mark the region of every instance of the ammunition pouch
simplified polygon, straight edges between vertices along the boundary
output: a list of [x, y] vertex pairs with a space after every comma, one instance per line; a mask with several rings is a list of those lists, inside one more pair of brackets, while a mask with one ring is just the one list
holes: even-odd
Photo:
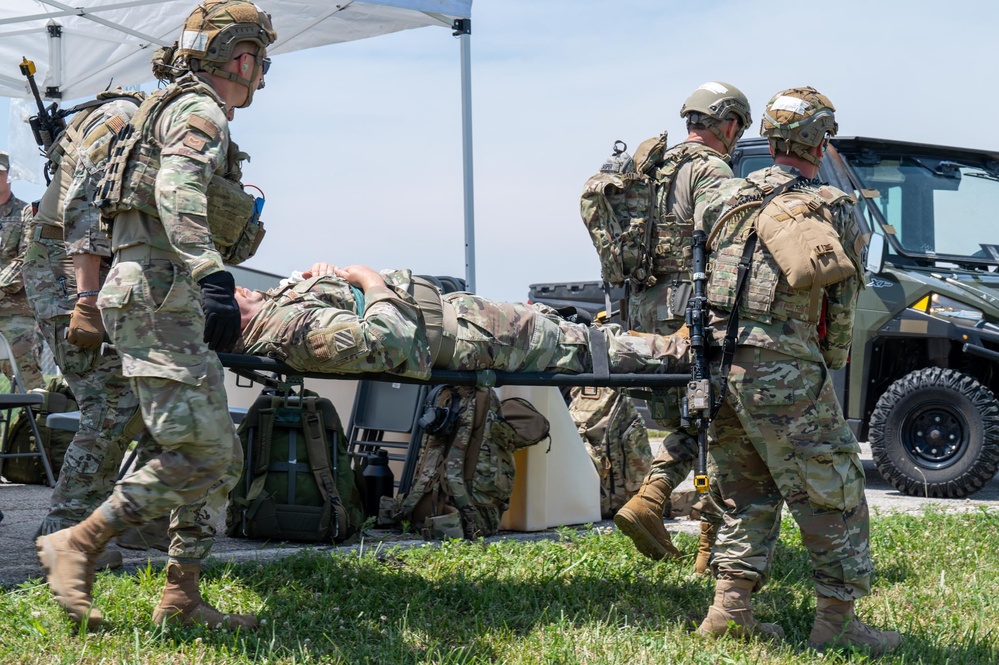
[[[764, 209], [759, 212], [756, 222], [757, 234], [770, 253], [793, 290], [819, 289], [841, 281], [857, 273], [856, 265], [844, 249], [828, 205], [817, 192], [798, 191], [787, 193], [775, 199]], [[836, 200], [850, 198], [844, 194]]]
[[215, 245], [226, 264], [237, 265], [254, 255], [266, 231], [256, 212], [256, 197], [245, 192], [241, 184], [217, 175], [210, 180], [207, 192], [207, 221]]

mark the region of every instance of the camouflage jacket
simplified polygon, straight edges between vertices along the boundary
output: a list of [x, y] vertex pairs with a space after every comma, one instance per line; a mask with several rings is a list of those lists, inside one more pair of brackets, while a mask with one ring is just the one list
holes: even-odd
[[[827, 333], [820, 341], [816, 323], [792, 318], [775, 317], [768, 322], [741, 315], [737, 344], [770, 349], [794, 357], [824, 363], [833, 370], [843, 367], [849, 354], [857, 299], [862, 283], [859, 273], [824, 288], [824, 319]], [[750, 198], [763, 198], [762, 186], [777, 187], [801, 175], [792, 167], [775, 165], [755, 172], [743, 179], [733, 179], [721, 185], [705, 209], [704, 221], [713, 225], [724, 215], [726, 210]], [[850, 253], [856, 245], [860, 230], [849, 206], [836, 206], [833, 212], [836, 226], [844, 248]], [[720, 343], [724, 337], [729, 312], [711, 304], [711, 323], [716, 341]], [[713, 253], [717, 254], [726, 243], [742, 242], [741, 239], [720, 234], [713, 242]], [[776, 287], [776, 293], [794, 293], [781, 272]], [[753, 259], [755, 270], [766, 250], [758, 243]], [[818, 190], [818, 183], [804, 186]], [[852, 256], [856, 265], [860, 264], [858, 256]]]
[[168, 104], [159, 116], [150, 120], [156, 123], [151, 134], [160, 147], [160, 167], [155, 179], [155, 195], [158, 217], [149, 216], [134, 209], [123, 212], [115, 218], [112, 240], [112, 250], [142, 244], [176, 254], [178, 260], [186, 265], [195, 281], [225, 269], [222, 258], [215, 246], [207, 221], [207, 187], [212, 176], [226, 172], [230, 136], [225, 104], [207, 85], [201, 85], [198, 92], [183, 94]]
[[338, 277], [330, 276], [313, 278], [294, 285], [272, 289], [264, 294], [264, 305], [245, 328], [234, 352], [272, 357], [303, 371], [356, 373], [361, 372], [389, 372], [411, 377], [429, 378], [432, 361], [422, 313], [408, 291], [411, 275], [409, 270], [383, 271], [386, 284], [363, 294]]
[[23, 287], [20, 266], [27, 243], [27, 239], [22, 232], [24, 224], [22, 217], [22, 211], [26, 204], [11, 193], [7, 201], [0, 205], [0, 293], [0, 299], [5, 294], [10, 295], [21, 291]]

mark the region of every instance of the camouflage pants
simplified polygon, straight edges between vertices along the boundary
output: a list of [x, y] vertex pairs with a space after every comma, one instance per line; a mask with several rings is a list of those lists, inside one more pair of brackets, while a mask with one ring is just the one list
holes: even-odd
[[[448, 369], [469, 370], [493, 369], [516, 372], [543, 371], [581, 373], [592, 371], [593, 365], [589, 339], [592, 330], [584, 325], [568, 322], [548, 306], [497, 302], [467, 293], [453, 293], [443, 296], [445, 304], [453, 307], [457, 321], [455, 346], [451, 357], [438, 359], [435, 366]], [[689, 371], [688, 344], [685, 339], [655, 335], [633, 335], [616, 324], [592, 326], [604, 333], [610, 371], [617, 373], [664, 373]]]
[[776, 358], [751, 347], [741, 347], [728, 379], [729, 396], [712, 425], [714, 437], [711, 454], [717, 464], [719, 488], [726, 507], [724, 524], [719, 532], [711, 564], [718, 578], [755, 580], [761, 585], [768, 579], [780, 516], [781, 502], [785, 501], [800, 529], [812, 562], [814, 586], [819, 595], [849, 600], [869, 594], [872, 569], [869, 548], [869, 513], [864, 491], [864, 473], [859, 457], [859, 445], [846, 423], [824, 364], [785, 357]]
[[161, 260], [150, 260], [144, 263], [123, 260], [113, 267], [98, 299], [105, 325], [122, 359], [124, 372], [138, 398], [142, 418], [155, 443], [150, 461], [118, 482], [110, 499], [102, 507], [115, 527], [139, 526], [170, 512], [170, 559], [182, 562], [198, 562], [209, 554], [229, 493], [242, 468], [242, 450], [229, 415], [221, 363], [202, 341], [205, 319], [201, 308], [200, 291], [182, 264]]
[[[25, 390], [46, 387], [41, 367], [41, 357], [42, 339], [36, 322], [32, 314], [24, 290], [19, 293], [5, 296], [0, 302], [0, 331], [10, 344]], [[2, 361], [2, 370], [9, 376], [8, 362]]]
[[66, 453], [65, 460], [50, 501], [50, 511], [42, 523], [40, 533], [47, 534], [73, 525], [83, 520], [111, 494], [127, 447], [139, 428], [127, 426], [137, 414], [138, 403], [122, 373], [120, 360], [116, 354], [103, 355], [98, 351], [84, 350], [68, 342], [66, 337], [76, 286], [71, 264], [61, 240], [39, 239], [29, 242], [22, 270], [26, 291], [38, 318], [40, 330], [73, 393], [81, 412], [80, 425]]

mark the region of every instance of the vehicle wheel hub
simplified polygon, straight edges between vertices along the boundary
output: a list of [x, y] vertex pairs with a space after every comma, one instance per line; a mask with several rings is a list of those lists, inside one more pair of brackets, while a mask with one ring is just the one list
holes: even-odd
[[944, 468], [954, 463], [960, 456], [967, 444], [966, 440], [968, 425], [960, 414], [944, 407], [930, 407], [922, 409], [909, 419], [903, 431], [903, 444], [915, 463], [919, 466], [930, 469]]

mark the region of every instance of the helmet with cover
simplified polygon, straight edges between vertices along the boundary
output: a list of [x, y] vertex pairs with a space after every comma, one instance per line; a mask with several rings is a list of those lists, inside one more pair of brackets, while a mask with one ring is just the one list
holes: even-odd
[[[251, 103], [254, 90], [253, 84], [261, 70], [266, 49], [277, 37], [269, 15], [252, 2], [245, 0], [203, 0], [185, 21], [179, 42], [174, 45], [171, 64], [173, 69], [207, 73], [233, 81], [247, 87], [248, 93], [244, 107]], [[250, 52], [254, 57], [254, 65], [248, 77], [222, 70], [226, 63], [238, 56], [236, 49], [238, 44], [252, 43], [257, 48]], [[154, 72], [157, 63], [154, 56]], [[262, 78], [259, 87], [264, 87]]]
[[[724, 82], [710, 81], [699, 86], [685, 101], [680, 111], [680, 116], [686, 119], [688, 128], [698, 125], [711, 130], [722, 142], [727, 151], [740, 138], [744, 130], [751, 122], [752, 115], [748, 98], [736, 87]], [[740, 123], [740, 131], [730, 140], [726, 138], [720, 127], [731, 115], [735, 115]]]
[[778, 93], [768, 102], [761, 123], [760, 135], [768, 138], [773, 154], [794, 154], [818, 166], [820, 159], [811, 154], [811, 149], [823, 144], [826, 139], [837, 134], [838, 125], [835, 119], [835, 108], [829, 99], [811, 87], [800, 87], [786, 90]]

